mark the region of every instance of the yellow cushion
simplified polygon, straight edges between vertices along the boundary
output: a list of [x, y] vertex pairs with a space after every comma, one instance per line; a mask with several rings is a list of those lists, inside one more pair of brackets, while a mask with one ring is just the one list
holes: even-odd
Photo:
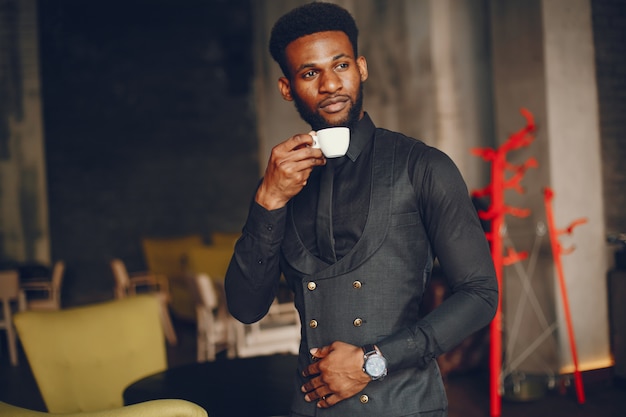
[[14, 319], [27, 358], [45, 403], [50, 412], [62, 413], [108, 409], [123, 405], [123, 391], [127, 385], [143, 377], [167, 368], [167, 362], [164, 338], [159, 316], [159, 301], [151, 295], [140, 296], [58, 311], [27, 311], [17, 314]]
[[195, 300], [190, 291], [190, 277], [186, 276], [181, 276], [170, 279], [169, 284], [170, 298], [170, 302], [169, 306], [173, 314], [176, 318], [192, 322], [196, 320], [196, 315]]
[[144, 256], [148, 269], [152, 272], [164, 275], [167, 277], [169, 283], [170, 301], [170, 307], [173, 314], [180, 319], [195, 321], [195, 305], [189, 293], [189, 285], [187, 282], [185, 260], [185, 254], [190, 248], [203, 245], [203, 239], [201, 235], [188, 235], [186, 236], [163, 238], [143, 238], [142, 241]]
[[[207, 412], [200, 406], [189, 401], [177, 399], [164, 399], [162, 400], [155, 400], [113, 409], [98, 411], [63, 414], [63, 417], [207, 417]], [[0, 417], [51, 417], [49, 413], [31, 410], [16, 406], [0, 401]]]
[[241, 235], [240, 233], [216, 232], [211, 233], [211, 241], [212, 245], [217, 246], [226, 246], [233, 247]]
[[201, 235], [188, 235], [188, 236], [165, 238], [143, 238], [142, 243], [145, 259], [148, 269], [152, 272], [166, 275], [170, 278], [178, 276], [184, 273], [183, 260], [184, 255], [191, 247], [200, 246], [204, 243]]
[[186, 252], [188, 270], [193, 274], [206, 273], [213, 281], [223, 281], [234, 250], [233, 246], [226, 246], [204, 245], [205, 246], [193, 247]]

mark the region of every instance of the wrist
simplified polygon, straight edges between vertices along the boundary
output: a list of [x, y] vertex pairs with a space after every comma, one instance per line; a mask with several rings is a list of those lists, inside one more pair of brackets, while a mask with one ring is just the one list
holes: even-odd
[[272, 195], [272, 193], [268, 192], [262, 184], [257, 190], [255, 197], [255, 201], [264, 208], [268, 210], [275, 210], [281, 208], [285, 206], [288, 200], [284, 202], [284, 199], [278, 198]]

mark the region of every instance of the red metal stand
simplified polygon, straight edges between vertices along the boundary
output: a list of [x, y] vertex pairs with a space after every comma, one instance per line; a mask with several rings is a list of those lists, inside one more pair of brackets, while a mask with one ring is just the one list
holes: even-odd
[[546, 187], [544, 190], [544, 201], [552, 252], [557, 272], [560, 289], [566, 321], [572, 358], [574, 365], [574, 375], [575, 387], [578, 401], [581, 405], [585, 403], [585, 397], [581, 373], [579, 371], [577, 351], [567, 292], [561, 259], [561, 255], [571, 253], [574, 249], [564, 250], [558, 240], [558, 235], [566, 233], [571, 234], [574, 227], [588, 222], [583, 218], [576, 220], [569, 225], [567, 229], [563, 230], [557, 230], [554, 224], [552, 205], [554, 194], [550, 188]]
[[[471, 194], [475, 197], [488, 197], [491, 203], [486, 211], [479, 211], [479, 217], [484, 220], [490, 220], [491, 230], [485, 234], [490, 244], [500, 294], [496, 313], [490, 325], [490, 417], [499, 417], [501, 413], [501, 395], [503, 390], [502, 371], [502, 304], [503, 284], [502, 275], [503, 267], [527, 258], [526, 252], [517, 252], [509, 247], [505, 256], [502, 235], [504, 224], [504, 216], [508, 214], [519, 217], [529, 216], [529, 210], [510, 207], [504, 203], [504, 191], [509, 188], [523, 194], [520, 182], [527, 169], [537, 167], [537, 161], [531, 157], [521, 165], [512, 165], [507, 162], [506, 157], [508, 152], [530, 145], [534, 139], [535, 126], [532, 114], [525, 109], [519, 110], [526, 119], [526, 126], [510, 136], [498, 149], [486, 148], [472, 149], [472, 153], [491, 163], [491, 183], [486, 187]], [[544, 191], [544, 200], [549, 233], [566, 318], [569, 340], [574, 367], [574, 376], [576, 392], [579, 404], [583, 404], [585, 400], [582, 378], [579, 368], [574, 333], [560, 255], [572, 252], [564, 251], [557, 239], [558, 234], [572, 233], [573, 228], [588, 221], [584, 219], [575, 220], [566, 230], [557, 230], [554, 225], [551, 203], [554, 193], [547, 187]], [[514, 173], [510, 178], [504, 177], [507, 171]]]
[[[491, 231], [485, 234], [489, 240], [499, 288], [499, 300], [495, 316], [490, 325], [490, 408], [492, 417], [499, 417], [501, 413], [501, 403], [502, 383], [501, 379], [502, 357], [502, 270], [504, 265], [508, 265], [523, 259], [526, 253], [517, 253], [511, 249], [504, 257], [501, 231], [504, 225], [504, 215], [509, 214], [519, 217], [524, 217], [529, 214], [529, 210], [510, 207], [504, 204], [504, 190], [510, 188], [520, 193], [524, 192], [519, 183], [525, 172], [529, 168], [538, 166], [535, 158], [530, 158], [521, 166], [509, 164], [506, 160], [507, 153], [528, 145], [534, 140], [533, 133], [535, 129], [534, 119], [531, 113], [525, 109], [519, 110], [526, 119], [526, 126], [512, 135], [498, 149], [486, 148], [472, 149], [472, 153], [491, 163], [491, 183], [486, 187], [471, 194], [475, 197], [490, 197], [490, 205], [487, 211], [479, 211], [480, 219], [491, 220]], [[510, 179], [505, 178], [505, 171], [510, 171], [514, 173]]]

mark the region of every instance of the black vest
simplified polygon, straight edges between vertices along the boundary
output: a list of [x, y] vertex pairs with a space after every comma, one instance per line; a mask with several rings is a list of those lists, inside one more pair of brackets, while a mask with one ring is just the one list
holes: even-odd
[[[310, 363], [309, 348], [325, 346], [336, 340], [360, 346], [369, 343], [374, 343], [418, 320], [420, 303], [432, 269], [433, 255], [422, 221], [419, 199], [407, 174], [408, 155], [412, 152], [419, 152], [427, 148], [424, 144], [399, 134], [382, 129], [376, 129], [372, 161], [371, 194], [367, 219], [362, 236], [349, 253], [332, 265], [326, 264], [308, 251], [299, 237], [292, 212], [293, 204], [289, 207], [285, 235], [282, 245], [281, 268], [295, 295], [295, 304], [299, 312], [302, 325], [302, 340], [300, 348], [299, 372]], [[306, 403], [299, 389], [304, 379], [297, 377], [293, 411], [303, 415], [392, 417], [413, 415], [444, 416], [445, 392], [435, 360], [431, 361], [427, 369], [407, 369], [393, 372], [384, 380], [370, 383], [363, 392], [328, 409], [318, 410], [313, 403]]]

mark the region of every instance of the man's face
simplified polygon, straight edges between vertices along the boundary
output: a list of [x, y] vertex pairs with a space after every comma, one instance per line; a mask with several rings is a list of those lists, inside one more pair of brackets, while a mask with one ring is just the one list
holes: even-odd
[[288, 45], [285, 52], [290, 71], [290, 78], [282, 77], [279, 81], [280, 92], [286, 100], [293, 101], [302, 118], [315, 130], [333, 126], [351, 126], [362, 117], [362, 83], [366, 80], [368, 75], [366, 62], [364, 57], [355, 58], [352, 46], [346, 34], [340, 31], [327, 31], [304, 36], [295, 40]]

